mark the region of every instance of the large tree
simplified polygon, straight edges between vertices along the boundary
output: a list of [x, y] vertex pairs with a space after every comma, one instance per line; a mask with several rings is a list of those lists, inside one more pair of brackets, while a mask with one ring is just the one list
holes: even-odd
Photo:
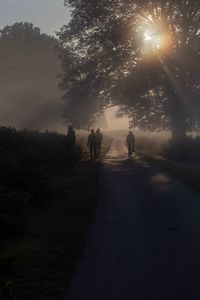
[[200, 5], [199, 0], [170, 0], [166, 1], [134, 0], [66, 0], [65, 4], [72, 8], [72, 20], [68, 25], [64, 26], [59, 34], [59, 53], [62, 60], [63, 76], [60, 86], [65, 92], [66, 106], [66, 117], [78, 126], [93, 121], [94, 115], [111, 105], [121, 105], [121, 114], [129, 112], [132, 124], [140, 128], [153, 130], [155, 129], [170, 128], [174, 138], [185, 137], [187, 131], [197, 124], [200, 108], [198, 96], [199, 82], [198, 76], [200, 47], [199, 38]]

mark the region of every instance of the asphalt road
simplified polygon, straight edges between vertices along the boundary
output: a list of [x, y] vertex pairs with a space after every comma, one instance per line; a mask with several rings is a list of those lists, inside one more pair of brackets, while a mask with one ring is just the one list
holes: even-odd
[[73, 279], [70, 290], [66, 296], [66, 300], [158, 300], [175, 299], [200, 300], [200, 196], [176, 179], [166, 174], [158, 168], [143, 161], [139, 158], [127, 159], [127, 152], [123, 140], [115, 139], [100, 171], [100, 181], [99, 198], [96, 216], [96, 221], [92, 229], [81, 260]]

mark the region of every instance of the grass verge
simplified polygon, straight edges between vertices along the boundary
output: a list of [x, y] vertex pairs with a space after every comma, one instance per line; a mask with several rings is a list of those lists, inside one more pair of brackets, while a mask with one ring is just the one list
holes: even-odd
[[171, 160], [142, 153], [138, 153], [144, 160], [154, 164], [170, 174], [174, 176], [180, 180], [181, 181], [193, 188], [197, 191], [200, 192], [200, 165], [190, 162], [181, 162], [183, 161], [176, 162]]

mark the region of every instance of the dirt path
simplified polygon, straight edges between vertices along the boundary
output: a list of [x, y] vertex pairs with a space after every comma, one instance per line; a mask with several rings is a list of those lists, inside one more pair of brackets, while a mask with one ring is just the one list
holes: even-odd
[[160, 169], [137, 158], [127, 160], [127, 154], [123, 141], [119, 139], [114, 141], [110, 150], [105, 158], [105, 162], [101, 169], [99, 199], [96, 215], [96, 222], [92, 230], [86, 246], [84, 256], [78, 267], [70, 289], [66, 296], [66, 300], [131, 300], [135, 299], [140, 300], [148, 299], [157, 300], [200, 299], [200, 287], [199, 283], [200, 269], [200, 196], [177, 180], [161, 171]]

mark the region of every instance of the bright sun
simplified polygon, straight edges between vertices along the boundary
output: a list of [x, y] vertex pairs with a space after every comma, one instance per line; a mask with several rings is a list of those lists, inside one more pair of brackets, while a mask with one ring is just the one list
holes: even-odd
[[152, 35], [151, 37], [150, 33], [146, 32], [144, 34], [144, 38], [145, 42], [150, 42], [152, 39]]
[[144, 28], [144, 32], [143, 32], [145, 47], [151, 48], [154, 49], [158, 49], [160, 48], [161, 40], [160, 36], [156, 31], [155, 29], [151, 28]]
[[138, 20], [137, 30], [141, 45], [141, 49], [143, 53], [148, 55], [154, 53], [154, 52], [159, 53], [157, 52], [168, 53], [169, 50], [170, 51], [173, 40], [167, 31], [162, 30], [165, 28], [162, 24], [161, 22], [154, 22], [154, 20], [149, 16], [148, 16], [144, 19], [142, 18]]

